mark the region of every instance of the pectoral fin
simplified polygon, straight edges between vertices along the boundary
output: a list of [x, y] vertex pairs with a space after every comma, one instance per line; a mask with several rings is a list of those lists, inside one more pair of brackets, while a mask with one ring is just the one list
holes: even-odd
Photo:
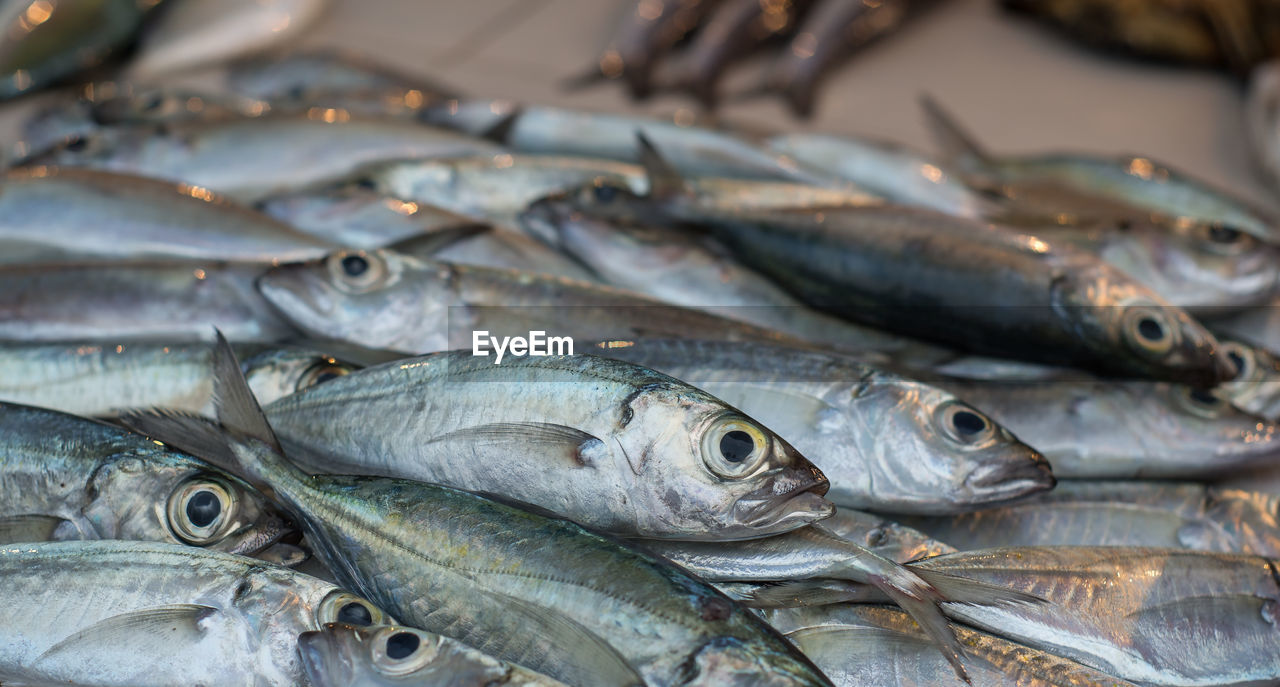
[[42, 515], [18, 515], [0, 518], [0, 544], [14, 543], [51, 541], [56, 530], [61, 524], [68, 521], [58, 517]]
[[162, 653], [171, 656], [176, 648], [197, 643], [205, 635], [200, 622], [218, 612], [216, 608], [200, 605], [181, 604], [149, 608], [106, 618], [63, 639], [48, 649], [36, 659], [35, 664], [76, 655], [88, 658], [99, 652], [125, 655], [152, 656]]
[[515, 422], [511, 423], [494, 423], [468, 427], [430, 438], [427, 442], [435, 444], [441, 443], [471, 445], [510, 445], [527, 452], [531, 448], [543, 455], [551, 455], [559, 457], [576, 467], [589, 467], [600, 459], [605, 448], [603, 441], [592, 435], [575, 428], [556, 424], [532, 422]]

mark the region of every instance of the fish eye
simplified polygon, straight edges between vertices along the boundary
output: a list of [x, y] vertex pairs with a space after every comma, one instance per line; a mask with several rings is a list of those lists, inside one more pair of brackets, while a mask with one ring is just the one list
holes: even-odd
[[407, 628], [395, 627], [387, 627], [378, 632], [371, 641], [372, 663], [379, 672], [387, 675], [400, 676], [419, 670], [437, 657], [436, 643], [419, 631]]
[[167, 513], [170, 528], [180, 540], [193, 545], [208, 545], [221, 538], [232, 518], [236, 504], [232, 489], [219, 480], [206, 477], [199, 477], [187, 481], [178, 487], [171, 495], [168, 502]]
[[345, 252], [336, 254], [329, 259], [329, 267], [339, 286], [350, 292], [361, 293], [375, 289], [383, 285], [388, 273], [385, 261], [374, 255], [362, 252]]
[[944, 434], [953, 440], [963, 444], [974, 445], [985, 443], [996, 434], [996, 424], [982, 413], [968, 405], [957, 401], [949, 401], [939, 406], [936, 416]]
[[162, 94], [154, 93], [146, 97], [140, 109], [144, 112], [154, 112], [161, 108], [164, 102], [164, 98]]
[[1144, 354], [1161, 355], [1169, 352], [1174, 347], [1173, 326], [1164, 313], [1154, 308], [1141, 307], [1132, 309], [1127, 315], [1125, 322], [1125, 337], [1135, 351]]
[[602, 203], [610, 203], [615, 200], [618, 194], [618, 189], [612, 185], [606, 184], [595, 186], [594, 193], [595, 199]]
[[387, 620], [383, 612], [365, 599], [337, 589], [322, 601], [317, 611], [318, 621], [321, 626], [330, 623], [339, 623], [359, 627], [366, 627], [384, 624]]
[[1229, 402], [1213, 391], [1188, 387], [1181, 387], [1177, 396], [1183, 407], [1197, 415], [1211, 419], [1219, 417], [1230, 407]]
[[352, 372], [354, 368], [330, 359], [326, 359], [306, 369], [300, 377], [294, 390], [298, 391], [339, 378]]
[[763, 430], [744, 418], [737, 416], [722, 416], [711, 423], [703, 434], [701, 445], [704, 462], [713, 473], [721, 477], [732, 479], [744, 477], [756, 471], [769, 455], [770, 440]]
[[1253, 248], [1256, 241], [1252, 236], [1238, 228], [1220, 223], [1201, 224], [1197, 232], [1202, 246], [1205, 251], [1222, 255], [1236, 255], [1247, 251]]
[[73, 135], [66, 140], [64, 144], [65, 149], [72, 152], [82, 152], [88, 147], [88, 140], [85, 136], [79, 135]]
[[1252, 351], [1247, 347], [1235, 342], [1223, 342], [1222, 347], [1224, 353], [1233, 365], [1236, 371], [1235, 380], [1245, 380], [1252, 376], [1254, 368]]
[[357, 180], [354, 185], [359, 188], [369, 190], [376, 190], [377, 186], [376, 182], [372, 178], [364, 177]]

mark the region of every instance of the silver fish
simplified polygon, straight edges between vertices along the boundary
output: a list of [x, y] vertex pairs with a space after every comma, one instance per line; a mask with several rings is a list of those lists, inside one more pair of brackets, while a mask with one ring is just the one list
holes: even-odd
[[197, 684], [213, 687], [291, 687], [305, 680], [297, 651], [299, 634], [338, 620], [384, 623], [387, 617], [370, 603], [321, 580], [252, 559], [178, 545], [113, 541], [30, 544], [0, 548], [0, 581], [16, 596], [0, 612], [0, 679], [22, 685], [66, 684], [142, 687]]
[[[846, 605], [768, 610], [765, 618], [815, 662], [834, 683], [843, 687], [862, 687], [868, 685], [893, 685], [897, 687], [932, 687], [961, 684], [927, 638], [907, 615], [897, 610], [878, 606]], [[987, 633], [956, 625], [953, 630], [973, 660], [969, 662], [971, 683], [988, 687], [1137, 687], [1131, 683], [1105, 674], [1073, 661]]]
[[840, 538], [858, 545], [879, 556], [898, 563], [908, 563], [932, 556], [956, 552], [955, 548], [948, 544], [934, 539], [922, 532], [875, 514], [863, 512], [847, 508], [838, 508], [833, 516], [822, 521], [823, 528]]
[[485, 134], [496, 137], [509, 150], [524, 154], [588, 157], [635, 163], [640, 161], [635, 139], [636, 131], [642, 131], [671, 155], [669, 162], [684, 175], [691, 178], [712, 177], [774, 181], [783, 180], [829, 188], [848, 188], [848, 183], [761, 148], [733, 134], [691, 125], [682, 121], [667, 121], [645, 117], [577, 111], [543, 106], [522, 106], [515, 108], [505, 101], [464, 101], [445, 104], [424, 112], [424, 119], [430, 123], [478, 135]]
[[1238, 341], [1222, 339], [1222, 346], [1225, 354], [1236, 366], [1239, 374], [1232, 380], [1218, 386], [1215, 391], [1236, 407], [1271, 422], [1280, 421], [1280, 358], [1261, 348]]
[[53, 341], [149, 339], [175, 343], [212, 339], [212, 327], [217, 326], [238, 342], [275, 342], [296, 336], [296, 330], [281, 318], [254, 288], [254, 282], [264, 267], [250, 263], [187, 262], [183, 263], [142, 263], [124, 262], [99, 265], [67, 265], [0, 268], [0, 339], [12, 341]]
[[455, 640], [439, 635], [399, 626], [359, 627], [342, 624], [328, 624], [323, 630], [303, 632], [299, 637], [299, 651], [307, 677], [315, 687], [566, 687], [563, 683], [521, 667], [501, 661]]
[[993, 606], [945, 604], [949, 615], [999, 636], [1062, 656], [1122, 678], [1143, 684], [1188, 687], [1230, 684], [1261, 684], [1280, 680], [1280, 633], [1276, 632], [1275, 610], [1280, 598], [1274, 563], [1263, 557], [1178, 550], [1118, 547], [1031, 547], [994, 549], [946, 555], [920, 561], [917, 567], [1010, 587], [1044, 598], [1048, 603]]
[[1030, 497], [1022, 501], [982, 511], [947, 517], [904, 518], [902, 522], [965, 550], [1009, 546], [1130, 546], [1172, 548], [1241, 553], [1272, 557], [1280, 556], [1280, 502], [1275, 496], [1189, 483], [1115, 481], [1111, 482], [1063, 481], [1052, 491]]
[[48, 151], [32, 156], [26, 163], [83, 167], [149, 176], [197, 186], [245, 202], [342, 178], [364, 165], [381, 159], [471, 154], [498, 150], [491, 143], [409, 121], [353, 117], [349, 111], [337, 108], [316, 107], [298, 115], [287, 114], [103, 127], [86, 136], [75, 137]]
[[[155, 415], [135, 416], [132, 422], [218, 457], [271, 491], [303, 521], [318, 553], [338, 578], [361, 590], [412, 625], [447, 635], [503, 660], [525, 666], [571, 684], [670, 685], [830, 685], [815, 668], [757, 618], [701, 582], [675, 568], [568, 522], [530, 512], [474, 494], [425, 483], [374, 477], [309, 476], [289, 463], [242, 379], [230, 348], [224, 345], [214, 362], [221, 427], [200, 419]], [[577, 561], [566, 569], [565, 558]]]
[[236, 205], [202, 188], [129, 175], [74, 168], [33, 167], [12, 170], [0, 175], [0, 259], [2, 263], [78, 262], [144, 259], [255, 261], [293, 261], [318, 257], [337, 248], [337, 244], [314, 238], [276, 220]]
[[[822, 497], [828, 486], [826, 478], [791, 446], [758, 423], [702, 391], [643, 367], [587, 355], [508, 358], [497, 364], [468, 350], [434, 355], [371, 367], [274, 402], [267, 413], [295, 460], [323, 471], [384, 475], [424, 480], [464, 489], [496, 493], [546, 508], [596, 528], [636, 536], [695, 539], [756, 537], [793, 529], [830, 515], [834, 507]], [[396, 428], [388, 433], [368, 421], [370, 417], [394, 418]], [[522, 461], [510, 461], [512, 448], [524, 446]], [[470, 458], [462, 463], [453, 458], [461, 452]], [[495, 483], [495, 470], [507, 476]]]
[[1076, 378], [1061, 380], [984, 380], [962, 381], [929, 377], [930, 382], [947, 390], [986, 412], [990, 417], [1045, 454], [1059, 479], [1167, 479], [1211, 477], [1229, 469], [1260, 465], [1274, 459], [1280, 449], [1280, 427], [1236, 409], [1219, 393], [1164, 383]]
[[270, 48], [297, 38], [317, 21], [328, 4], [326, 0], [184, 0], [158, 14], [156, 21], [149, 24], [126, 71], [129, 80], [144, 80], [217, 63]]
[[[0, 400], [44, 407], [84, 416], [108, 417], [125, 411], [161, 408], [212, 416], [212, 381], [209, 376], [210, 344], [126, 342], [119, 344], [86, 341], [42, 343], [0, 343]], [[245, 345], [237, 348], [245, 366], [244, 372], [256, 396], [265, 403], [353, 371], [357, 366], [324, 353], [300, 349]]]
[[994, 211], [994, 206], [989, 200], [967, 186], [940, 162], [905, 146], [858, 137], [795, 133], [773, 136], [763, 143], [768, 149], [844, 179], [896, 203], [934, 209], [954, 215], [979, 219]]
[[0, 444], [4, 457], [0, 472], [0, 543], [20, 542], [113, 539], [169, 542], [246, 555], [257, 554], [295, 531], [283, 515], [247, 484], [197, 459], [157, 445], [142, 436], [120, 428], [50, 410], [0, 402]]
[[127, 43], [141, 23], [146, 11], [159, 0], [98, 0], [91, 2], [31, 2], [27, 0], [7, 0], [0, 4], [0, 91], [0, 100], [12, 98], [27, 92], [45, 87], [101, 62]]
[[309, 190], [275, 196], [262, 200], [258, 207], [265, 213], [311, 235], [351, 248], [374, 249], [435, 231], [477, 225], [475, 220], [429, 204], [401, 200], [356, 183], [318, 191]]
[[[1244, 200], [1147, 157], [1131, 156], [1108, 157], [1066, 154], [1046, 154], [1030, 156], [996, 158], [985, 151], [933, 100], [925, 97], [923, 104], [932, 129], [949, 159], [960, 172], [970, 175], [972, 182], [982, 186], [1037, 184], [1057, 185], [1084, 198], [1094, 197], [1102, 201], [1105, 216], [1119, 205], [1134, 208], [1136, 217], [1140, 218], [1153, 212], [1174, 220], [1183, 218], [1249, 234], [1266, 241], [1280, 240], [1277, 220], [1267, 212]], [[1086, 214], [1091, 208], [1073, 202], [1075, 210]]]
[[531, 236], [499, 227], [474, 225], [458, 227], [400, 241], [388, 246], [388, 250], [428, 260], [436, 260], [448, 263], [518, 271], [548, 275], [587, 282], [597, 282], [593, 275], [576, 262]]
[[330, 48], [311, 48], [294, 51], [279, 57], [246, 59], [230, 66], [226, 81], [227, 88], [245, 97], [278, 102], [322, 100], [337, 94], [399, 94], [408, 106], [417, 107], [439, 100], [458, 97], [451, 88], [408, 74], [359, 54]]
[[258, 280], [258, 290], [275, 308], [308, 334], [369, 348], [411, 353], [428, 353], [474, 345], [474, 332], [485, 331], [496, 337], [522, 335], [536, 330], [586, 343], [642, 335], [674, 337], [696, 332], [703, 336], [736, 340], [793, 341], [784, 334], [661, 302], [618, 289], [546, 275], [447, 263], [378, 250], [336, 253], [323, 261], [285, 265], [270, 271]]
[[676, 340], [660, 341], [637, 340], [605, 344], [597, 353], [652, 368], [703, 389], [766, 424], [818, 465], [832, 482], [828, 497], [840, 506], [882, 512], [928, 514], [954, 513], [1024, 497], [1053, 487], [1055, 478], [1043, 456], [978, 410], [941, 389], [841, 357], [821, 353], [750, 343]]

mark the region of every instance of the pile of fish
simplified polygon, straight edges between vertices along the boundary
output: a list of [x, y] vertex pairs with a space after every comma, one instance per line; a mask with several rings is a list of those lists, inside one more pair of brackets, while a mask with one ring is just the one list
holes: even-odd
[[52, 102], [29, 122], [0, 185], [0, 579], [10, 594], [0, 614], [0, 684], [108, 686], [605, 685], [1156, 685], [1179, 687], [1280, 683], [1280, 572], [1280, 346], [1273, 304], [1280, 295], [1280, 224], [1266, 211], [1151, 159], [1050, 154], [1008, 158], [983, 148], [937, 101], [923, 101], [942, 155], [852, 137], [698, 128], [661, 120], [469, 99], [364, 60], [326, 51], [236, 62], [207, 90], [98, 81]]

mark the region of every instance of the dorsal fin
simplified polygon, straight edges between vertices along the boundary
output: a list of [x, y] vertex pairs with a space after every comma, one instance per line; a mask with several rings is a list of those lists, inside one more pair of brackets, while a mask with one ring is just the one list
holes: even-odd
[[966, 131], [950, 113], [936, 100], [928, 94], [922, 94], [920, 98], [920, 103], [925, 115], [927, 125], [948, 161], [964, 166], [983, 167], [990, 165], [993, 159], [970, 133]]
[[479, 138], [485, 139], [501, 145], [505, 145], [516, 124], [523, 114], [523, 107], [515, 106], [510, 111], [503, 115], [494, 123], [478, 134]]
[[670, 165], [650, 139], [646, 135], [643, 131], [637, 130], [636, 134], [637, 140], [639, 161], [646, 173], [649, 183], [649, 197], [659, 200], [681, 195], [687, 191], [683, 180], [679, 173]]

